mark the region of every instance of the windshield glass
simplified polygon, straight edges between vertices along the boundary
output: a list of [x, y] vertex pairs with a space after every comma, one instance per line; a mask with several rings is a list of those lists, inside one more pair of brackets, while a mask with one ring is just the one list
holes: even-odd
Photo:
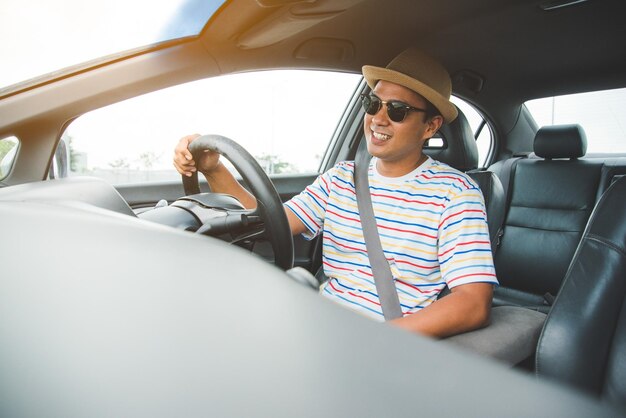
[[108, 0], [104, 1], [90, 0], [2, 0], [0, 4], [0, 52], [3, 64], [0, 74], [0, 89], [38, 76], [115, 53], [169, 40], [198, 35], [212, 14], [220, 7], [224, 0], [172, 0], [164, 1], [142, 0]]

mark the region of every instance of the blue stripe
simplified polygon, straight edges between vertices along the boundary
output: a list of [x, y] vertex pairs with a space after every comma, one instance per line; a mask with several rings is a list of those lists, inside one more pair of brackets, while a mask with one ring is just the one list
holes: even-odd
[[[349, 291], [357, 291], [356, 289], [343, 284], [338, 279], [334, 278], [333, 283]], [[364, 290], [360, 290], [357, 292], [365, 293], [370, 295], [377, 299], [379, 299], [378, 295], [370, 291]], [[368, 279], [363, 278], [363, 280], [367, 281], [367, 282], [371, 283], [373, 282], [366, 280]]]
[[[312, 194], [311, 190], [307, 189], [305, 189], [304, 194], [310, 198], [307, 200], [312, 200], [319, 208], [320, 210], [325, 211], [325, 206], [321, 203], [324, 202]], [[303, 200], [300, 200], [300, 202], [303, 202], [305, 207], [309, 207], [312, 205], [310, 205], [306, 203], [305, 204]], [[316, 190], [320, 190], [324, 191], [322, 189], [318, 189]]]
[[347, 302], [360, 307], [368, 310], [375, 313], [380, 316], [384, 315], [380, 312], [379, 312], [361, 304], [351, 300], [344, 297], [339, 294], [337, 294], [330, 292], [325, 286], [324, 291], [332, 296], [343, 300]]
[[444, 242], [440, 242], [440, 246], [441, 248], [452, 245], [453, 246], [457, 246], [456, 242], [459, 241], [459, 238], [466, 237], [471, 237], [473, 238], [478, 237], [482, 237], [488, 241], [490, 242], [490, 238], [488, 233], [482, 232], [477, 232], [475, 233], [469, 233], [461, 234], [460, 233], [458, 237], [453, 237], [453, 238], [449, 240]]
[[403, 258], [415, 260], [418, 260], [431, 263], [436, 263], [438, 262], [438, 258], [436, 255], [435, 258], [429, 259], [411, 255], [407, 253], [396, 252], [390, 251], [384, 251], [385, 254], [391, 254], [402, 257]]
[[444, 230], [457, 224], [464, 221], [476, 220], [479, 221], [484, 221], [484, 218], [482, 217], [464, 217], [443, 227], [443, 231]]
[[487, 264], [478, 264], [476, 265], [466, 266], [457, 268], [449, 271], [448, 274], [451, 274], [455, 272], [460, 272], [458, 271], [476, 268], [484, 268], [493, 269], [493, 265]]
[[316, 224], [315, 227], [311, 226], [309, 222], [308, 223], [308, 218], [306, 219], [302, 216], [300, 214], [298, 210], [298, 208], [292, 208], [289, 204], [285, 206], [292, 211], [300, 220], [311, 233], [315, 233], [317, 232], [317, 228]]
[[355, 189], [355, 187], [353, 183], [338, 176], [334, 176], [333, 179], [352, 189]]
[[340, 207], [336, 205], [329, 202], [328, 205], [328, 206], [338, 210], [340, 214], [348, 214], [353, 215], [358, 217], [359, 215], [358, 211], [350, 211], [346, 209]]
[[454, 255], [458, 255], [471, 253], [474, 252], [491, 252], [491, 249], [489, 248], [487, 249], [476, 249], [458, 252], [457, 252], [443, 261], [440, 262], [440, 265], [442, 265], [449, 261]]
[[461, 206], [471, 206], [469, 205], [477, 206], [484, 209], [484, 205], [479, 201], [470, 201], [468, 200], [451, 205], [446, 208], [446, 212], [450, 211], [455, 208]]
[[361, 245], [364, 245], [364, 242], [362, 241], [353, 240], [341, 237], [338, 236], [332, 233], [331, 231], [325, 230], [324, 233], [329, 235], [333, 237], [342, 242], [346, 242], [353, 243]]

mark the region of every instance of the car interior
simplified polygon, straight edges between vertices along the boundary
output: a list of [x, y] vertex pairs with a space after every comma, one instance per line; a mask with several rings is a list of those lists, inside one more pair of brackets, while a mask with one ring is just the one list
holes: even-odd
[[[19, 143], [7, 157], [0, 156], [0, 248], [2, 271], [0, 282], [0, 416], [160, 416], [183, 415], [250, 416], [394, 416], [402, 414], [448, 416], [626, 416], [626, 155], [623, 106], [626, 98], [626, 5], [620, 0], [389, 0], [188, 0], [176, 17], [182, 26], [212, 10], [195, 34], [175, 37], [41, 75], [0, 89], [0, 142], [15, 137]], [[359, 95], [370, 90], [361, 80], [341, 116], [316, 173], [268, 174], [238, 140], [209, 131], [190, 149], [196, 156], [208, 149], [218, 150], [237, 170], [240, 182], [258, 199], [258, 209], [247, 210], [232, 196], [211, 193], [205, 180], [196, 176], [173, 181], [114, 184], [100, 178], [71, 174], [63, 132], [82, 115], [138, 96], [203, 79], [261, 71], [298, 69], [359, 74], [363, 65], [382, 66], [408, 47], [418, 48], [440, 61], [451, 75], [454, 95], [473, 107], [484, 121], [477, 131], [463, 112], [424, 147], [424, 153], [469, 175], [483, 192], [493, 256], [499, 284], [494, 290], [491, 324], [484, 329], [437, 341], [370, 321], [320, 298], [317, 293], [323, 278], [321, 239], [292, 238], [282, 204], [339, 161], [353, 160], [366, 151]], [[525, 104], [534, 99], [621, 89], [620, 113], [611, 116], [623, 127], [612, 151], [588, 152], [600, 139], [580, 121], [542, 125]], [[483, 129], [492, 135], [488, 153], [481, 155], [476, 141]], [[241, 117], [263, 98], [242, 96]]]

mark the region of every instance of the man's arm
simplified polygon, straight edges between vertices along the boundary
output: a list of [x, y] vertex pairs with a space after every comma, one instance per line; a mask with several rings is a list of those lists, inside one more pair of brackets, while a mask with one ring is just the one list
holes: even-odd
[[[196, 162], [193, 158], [191, 153], [188, 149], [189, 144], [201, 135], [195, 134], [182, 137], [175, 149], [173, 164], [181, 175], [191, 176], [193, 172], [198, 171], [204, 175], [212, 191], [216, 193], [222, 193], [231, 195], [238, 199], [246, 209], [252, 209], [256, 208], [257, 204], [256, 198], [242, 186], [232, 174], [219, 160], [219, 154], [211, 151], [205, 153], [203, 157]], [[293, 236], [305, 232], [306, 227], [294, 213], [285, 207], [286, 214]]]
[[486, 326], [489, 322], [489, 318], [493, 289], [493, 284], [489, 283], [469, 283], [452, 288], [450, 294], [434, 302], [425, 308], [413, 314], [390, 321], [391, 324], [410, 331], [434, 337], [441, 338], [461, 333]]
[[441, 217], [442, 221], [438, 230], [438, 255], [442, 278], [450, 287], [451, 293], [413, 314], [395, 320], [393, 324], [412, 331], [440, 338], [473, 330], [488, 325], [492, 301], [493, 287], [497, 282], [492, 257], [483, 199], [479, 189], [475, 186], [453, 195]]

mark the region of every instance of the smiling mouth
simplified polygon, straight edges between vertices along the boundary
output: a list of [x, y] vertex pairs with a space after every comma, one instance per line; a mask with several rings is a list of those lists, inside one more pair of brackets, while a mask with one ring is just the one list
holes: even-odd
[[386, 141], [390, 139], [392, 135], [388, 135], [372, 131], [372, 135], [377, 139], [382, 141]]

